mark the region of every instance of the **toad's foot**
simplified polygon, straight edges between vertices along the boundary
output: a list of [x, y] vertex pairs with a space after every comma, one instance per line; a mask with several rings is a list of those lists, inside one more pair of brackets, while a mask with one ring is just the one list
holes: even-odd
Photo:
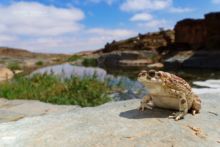
[[146, 109], [150, 109], [151, 111], [152, 107], [152, 106], [149, 105], [149, 101], [150, 103], [152, 99], [150, 95], [146, 95], [148, 96], [144, 96], [143, 100], [141, 100], [140, 107], [138, 108], [140, 112], [141, 110], [141, 112], [144, 111]]
[[152, 110], [152, 106], [151, 106], [147, 103], [141, 103], [141, 106], [137, 109], [142, 112], [146, 109]]
[[174, 113], [167, 118], [174, 119], [177, 121], [184, 118], [184, 117], [186, 113], [184, 112], [178, 112]]

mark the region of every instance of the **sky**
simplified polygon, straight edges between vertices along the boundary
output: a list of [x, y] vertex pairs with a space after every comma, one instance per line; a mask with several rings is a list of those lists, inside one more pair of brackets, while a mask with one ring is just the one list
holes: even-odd
[[144, 33], [157, 31], [161, 28], [168, 29], [172, 29], [179, 20], [186, 18], [203, 18], [205, 13], [220, 11], [220, 0], [0, 0], [0, 46], [7, 47], [12, 47], [26, 49], [34, 52], [53, 53], [73, 53], [90, 50], [96, 50], [102, 48], [107, 42], [111, 42], [114, 40], [120, 40], [135, 36], [139, 33]]

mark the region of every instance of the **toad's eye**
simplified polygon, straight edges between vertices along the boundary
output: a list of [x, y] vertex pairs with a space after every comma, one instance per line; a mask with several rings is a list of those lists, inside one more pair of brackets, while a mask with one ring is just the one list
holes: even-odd
[[146, 76], [146, 73], [144, 72], [142, 72], [138, 74], [138, 77], [145, 76]]
[[156, 75], [159, 77], [163, 76], [162, 75], [159, 71]]
[[154, 70], [150, 70], [148, 73], [149, 76], [151, 77], [155, 77], [155, 73], [156, 74]]

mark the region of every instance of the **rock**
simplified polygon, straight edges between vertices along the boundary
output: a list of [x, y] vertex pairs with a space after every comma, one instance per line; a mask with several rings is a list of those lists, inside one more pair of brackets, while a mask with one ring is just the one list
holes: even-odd
[[220, 23], [220, 12], [217, 12], [213, 13], [205, 14], [205, 18], [203, 19], [185, 19], [178, 22], [175, 26], [175, 43], [189, 44], [191, 47], [195, 49], [202, 48], [210, 50], [219, 50], [220, 48], [220, 27], [219, 29]]
[[52, 60], [50, 61], [55, 62], [60, 62], [62, 60], [60, 58], [54, 57], [50, 59]]
[[99, 57], [98, 60], [98, 65], [102, 67], [112, 67], [127, 66], [131, 65], [132, 66], [143, 66], [143, 64], [147, 64], [152, 63], [153, 59], [153, 57], [155, 57], [158, 55], [155, 52], [151, 51], [116, 51], [118, 52], [113, 52], [104, 54]]
[[183, 68], [200, 69], [220, 69], [220, 61], [219, 59], [220, 55], [220, 51], [211, 51], [213, 52], [207, 51], [198, 51], [194, 52], [190, 51], [182, 51], [184, 52], [180, 52], [173, 56], [169, 58], [164, 61], [164, 64], [166, 68]]
[[36, 100], [9, 100], [1, 98], [0, 99], [0, 123], [2, 122], [15, 121], [23, 118], [26, 117], [40, 116], [43, 115], [59, 113], [66, 112], [75, 108], [77, 108], [77, 106], [70, 106], [54, 105], [40, 102]]
[[59, 113], [49, 114], [41, 116], [26, 117], [17, 121], [5, 123], [0, 123], [0, 146], [15, 147], [26, 147], [39, 146], [43, 147], [52, 146], [63, 146], [67, 147], [78, 146], [83, 146], [90, 147], [97, 146], [101, 147], [124, 146], [153, 146], [157, 147], [164, 146], [176, 146], [180, 147], [191, 146], [209, 146], [216, 147], [220, 145], [218, 141], [220, 140], [220, 111], [219, 102], [220, 93], [208, 93], [200, 94], [202, 101], [202, 108], [201, 113], [195, 116], [188, 114], [183, 120], [177, 121], [167, 118], [171, 111], [155, 108], [156, 109], [140, 112], [137, 109], [141, 100], [132, 100], [108, 103], [97, 107], [77, 108]]
[[153, 63], [155, 64], [150, 64], [146, 66], [149, 68], [154, 68], [159, 69], [164, 67], [164, 64], [160, 63]]
[[205, 20], [207, 28], [207, 38], [206, 45], [209, 50], [211, 49], [212, 50], [219, 50], [220, 48], [220, 27], [219, 29], [220, 23], [220, 12], [215, 12], [217, 13], [210, 13], [205, 15]]
[[23, 70], [14, 70], [15, 75], [16, 74], [23, 73]]
[[194, 92], [203, 94], [208, 93], [218, 93], [220, 90], [220, 80], [208, 80], [204, 81], [197, 81], [193, 82], [193, 84], [204, 88], [197, 88], [193, 89]]
[[191, 51], [182, 51], [180, 52], [179, 52], [173, 56], [169, 58], [164, 61], [164, 66], [167, 68], [178, 68], [183, 66], [183, 62], [190, 58], [192, 56], [193, 56], [194, 53]]
[[97, 51], [95, 52], [111, 53], [109, 52], [120, 51], [131, 51], [140, 50], [138, 51], [145, 50], [153, 50], [159, 47], [168, 45], [169, 44], [173, 42], [174, 42], [174, 31], [172, 30], [165, 30], [161, 29], [160, 32], [143, 34], [139, 34], [138, 36], [124, 40], [120, 41], [112, 41], [111, 43], [107, 43], [104, 48]]
[[14, 74], [13, 73], [10, 69], [6, 68], [0, 68], [0, 81], [3, 81], [8, 80], [12, 78], [13, 78]]
[[132, 67], [135, 66], [133, 67], [141, 66], [145, 66], [151, 63], [152, 63], [152, 61], [148, 59], [139, 59], [135, 60], [120, 60], [119, 63], [120, 66], [127, 66]]
[[175, 26], [175, 43], [179, 43], [183, 44], [186, 43], [192, 46], [197, 48], [201, 46], [204, 46], [204, 44], [206, 40], [207, 34], [205, 22], [203, 19], [186, 19], [179, 21]]

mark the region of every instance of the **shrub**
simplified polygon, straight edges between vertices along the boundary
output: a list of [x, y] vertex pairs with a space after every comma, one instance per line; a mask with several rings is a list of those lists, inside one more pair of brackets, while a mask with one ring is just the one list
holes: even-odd
[[8, 68], [12, 70], [12, 71], [16, 70], [20, 70], [21, 68], [19, 64], [20, 63], [14, 62], [12, 62], [8, 64], [7, 67]]
[[74, 76], [69, 79], [61, 79], [54, 75], [49, 75], [45, 74], [41, 75], [40, 74], [36, 74], [31, 77], [25, 77], [17, 76], [11, 81], [5, 82], [0, 84], [0, 97], [4, 97], [10, 99], [31, 99], [38, 100], [55, 104], [70, 105], [79, 105], [83, 107], [88, 106], [96, 106], [107, 102], [111, 100], [108, 95], [111, 89], [106, 82], [102, 82], [97, 80], [96, 76], [91, 77], [79, 78]]
[[37, 61], [35, 64], [35, 65], [40, 66], [41, 66], [45, 63], [42, 61]]
[[69, 62], [77, 61], [78, 60], [82, 58], [82, 57], [78, 55], [74, 55], [70, 57], [66, 60]]
[[82, 61], [82, 65], [89, 67], [88, 66], [94, 67], [97, 66], [97, 59], [95, 58], [86, 58]]

